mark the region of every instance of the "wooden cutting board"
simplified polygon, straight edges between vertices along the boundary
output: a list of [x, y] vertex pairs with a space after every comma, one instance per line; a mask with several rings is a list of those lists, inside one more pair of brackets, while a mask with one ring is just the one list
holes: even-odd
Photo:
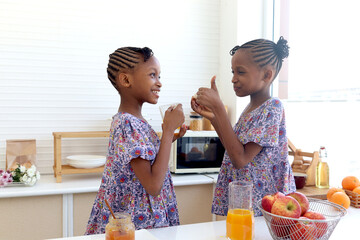
[[308, 197], [310, 197], [324, 200], [328, 199], [326, 197], [327, 191], [328, 193], [329, 188], [318, 188], [314, 186], [305, 186], [305, 187], [301, 189], [299, 189], [295, 190], [304, 194]]

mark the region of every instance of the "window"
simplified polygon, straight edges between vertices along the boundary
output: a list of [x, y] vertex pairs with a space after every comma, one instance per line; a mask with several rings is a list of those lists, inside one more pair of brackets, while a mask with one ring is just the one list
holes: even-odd
[[298, 1], [286, 1], [280, 0], [275, 2], [279, 11], [275, 11], [275, 19], [279, 20], [274, 26], [275, 30], [289, 41], [290, 55], [283, 67], [282, 73], [279, 77], [279, 97], [283, 99], [286, 109], [288, 136], [297, 148], [307, 151], [316, 151], [322, 145], [326, 146], [328, 150], [330, 170], [330, 185], [340, 186], [342, 177], [352, 174], [359, 176], [360, 172], [360, 161], [356, 161], [358, 157], [355, 151], [360, 133], [359, 123], [360, 119], [358, 112], [360, 108], [360, 81], [358, 77], [358, 56], [360, 56], [360, 45], [358, 41], [360, 33], [355, 23], [360, 22], [360, 16], [357, 10], [360, 5], [357, 1], [327, 1], [323, 0], [315, 1], [306, 0]]

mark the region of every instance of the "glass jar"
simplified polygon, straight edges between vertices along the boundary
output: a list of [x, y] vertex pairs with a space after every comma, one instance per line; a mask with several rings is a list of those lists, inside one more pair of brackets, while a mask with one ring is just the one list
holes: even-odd
[[189, 130], [195, 131], [199, 131], [203, 130], [203, 117], [200, 115], [194, 112], [191, 112], [190, 115], [190, 123]]
[[124, 212], [119, 212], [114, 214], [116, 218], [115, 220], [111, 214], [109, 220], [109, 221], [105, 228], [105, 239], [108, 240], [135, 240], [135, 226], [132, 221], [130, 215]]

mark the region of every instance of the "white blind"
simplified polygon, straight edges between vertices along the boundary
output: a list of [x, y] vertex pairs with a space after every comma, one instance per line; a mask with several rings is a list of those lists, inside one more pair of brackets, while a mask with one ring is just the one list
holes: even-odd
[[[117, 111], [119, 104], [119, 96], [107, 78], [106, 71], [109, 54], [119, 47], [126, 46], [148, 47], [152, 48], [162, 67], [161, 79], [163, 86], [161, 90], [159, 104], [155, 105], [145, 104], [143, 111], [145, 116], [156, 130], [160, 130], [161, 120], [158, 105], [178, 102], [182, 102], [186, 115], [190, 112], [190, 99], [199, 87], [208, 86], [212, 75], [217, 74], [219, 67], [219, 10], [220, 0], [196, 0], [174, 1], [157, 0], [149, 1], [144, 0], [124, 1], [120, 0], [88, 1], [78, 0], [74, 1], [54, 0], [50, 1], [0, 0], [0, 168], [5, 168], [6, 139], [20, 139], [33, 138], [37, 140], [37, 155], [38, 167], [42, 174], [53, 173], [53, 143], [52, 132], [61, 131], [103, 131], [109, 129], [110, 119]], [[72, 154], [106, 154], [108, 139], [64, 139], [63, 144], [63, 158]]]

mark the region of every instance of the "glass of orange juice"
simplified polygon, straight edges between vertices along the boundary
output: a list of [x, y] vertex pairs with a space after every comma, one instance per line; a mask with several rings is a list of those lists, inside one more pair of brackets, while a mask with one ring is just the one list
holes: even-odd
[[252, 207], [252, 182], [234, 181], [229, 184], [229, 203], [227, 216], [226, 221], [226, 235], [227, 239], [232, 240], [250, 240], [254, 239], [254, 217]]

